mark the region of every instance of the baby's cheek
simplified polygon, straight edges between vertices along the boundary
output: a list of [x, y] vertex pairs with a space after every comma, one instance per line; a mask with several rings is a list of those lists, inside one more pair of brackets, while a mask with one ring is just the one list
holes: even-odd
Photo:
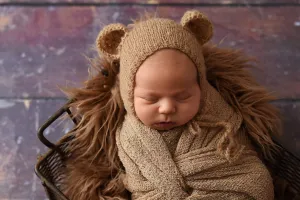
[[135, 112], [138, 116], [139, 114], [140, 113], [141, 113], [142, 106], [140, 102], [138, 100], [134, 99], [134, 106]]
[[183, 117], [186, 118], [187, 121], [191, 120], [194, 116], [198, 113], [199, 107], [200, 102], [195, 99], [195, 101], [193, 101], [187, 104], [185, 108], [184, 115]]
[[148, 125], [152, 122], [150, 121], [153, 117], [152, 107], [148, 105], [146, 105], [139, 101], [135, 101], [135, 102], [134, 106], [137, 117], [146, 125]]

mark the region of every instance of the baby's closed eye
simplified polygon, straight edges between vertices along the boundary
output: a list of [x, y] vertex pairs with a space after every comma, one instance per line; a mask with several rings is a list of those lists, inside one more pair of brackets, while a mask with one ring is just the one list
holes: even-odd
[[158, 97], [150, 96], [141, 96], [140, 98], [148, 102], [149, 102], [153, 103], [158, 101], [160, 99]]
[[189, 99], [191, 96], [192, 98], [192, 95], [188, 93], [181, 93], [177, 95], [176, 94], [175, 99], [181, 101]]
[[[192, 95], [188, 93], [182, 93], [178, 94], [172, 97], [174, 100], [179, 101], [183, 101], [187, 100], [192, 97]], [[154, 103], [158, 101], [159, 101], [160, 98], [155, 96], [140, 96], [140, 98], [150, 103]]]

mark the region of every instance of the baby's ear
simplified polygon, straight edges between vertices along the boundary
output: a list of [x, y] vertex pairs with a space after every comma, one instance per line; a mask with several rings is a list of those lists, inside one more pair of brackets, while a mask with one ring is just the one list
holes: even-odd
[[208, 41], [210, 40], [213, 35], [213, 29], [212, 24], [205, 15], [197, 11], [187, 11], [181, 19], [181, 25], [189, 30], [195, 35], [198, 40], [202, 45]]
[[105, 26], [99, 34], [97, 38], [96, 43], [98, 50], [103, 53], [107, 56], [115, 60], [119, 59], [120, 44], [121, 44], [122, 39], [125, 35], [127, 33], [127, 29], [125, 25], [121, 24], [112, 24]]

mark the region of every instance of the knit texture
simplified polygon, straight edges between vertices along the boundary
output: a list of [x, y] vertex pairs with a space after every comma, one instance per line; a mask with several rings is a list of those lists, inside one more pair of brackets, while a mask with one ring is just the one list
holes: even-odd
[[[250, 143], [245, 136], [240, 135], [244, 148], [239, 154], [239, 156], [229, 162], [224, 156], [216, 154], [216, 148], [228, 131], [236, 131], [241, 122], [241, 117], [235, 113], [212, 87], [209, 87], [209, 94], [206, 101], [210, 102], [203, 111], [203, 115], [199, 115], [193, 120], [186, 125], [181, 134], [176, 133], [180, 130], [171, 130], [166, 134], [176, 134], [178, 137], [169, 137], [145, 126], [133, 115], [127, 115], [123, 125], [117, 133], [117, 143], [119, 152], [119, 156], [126, 170], [124, 182], [125, 186], [132, 194], [132, 199], [225, 199], [258, 199], [265, 200], [274, 199], [273, 190], [272, 179], [268, 171], [252, 149]], [[176, 144], [175, 152], [171, 151], [171, 144]]]
[[[132, 199], [254, 199], [273, 199], [273, 189], [272, 180], [268, 171], [252, 149], [250, 143], [245, 135], [237, 134], [243, 145], [238, 149], [231, 149], [227, 139], [228, 134], [239, 130], [242, 120], [241, 114], [234, 112], [222, 97], [206, 80], [206, 71], [202, 51], [202, 45], [212, 37], [212, 26], [206, 17], [197, 11], [191, 11], [184, 14], [180, 25], [171, 20], [158, 18], [146, 20], [135, 25], [133, 29], [129, 31], [119, 26], [110, 26], [100, 34], [100, 38], [108, 38], [116, 43], [108, 46], [98, 41], [99, 50], [107, 53], [114, 58], [120, 59], [120, 91], [127, 113], [124, 121], [116, 135], [116, 140], [120, 159], [125, 167], [126, 172], [124, 182], [125, 186], [132, 194]], [[200, 82], [201, 96], [200, 108], [197, 115], [178, 133], [178, 129], [169, 131], [168, 134], [173, 134], [177, 137], [167, 137], [157, 131], [142, 124], [135, 114], [133, 102], [134, 81], [136, 73], [142, 63], [155, 52], [166, 48], [175, 49], [184, 53], [192, 60], [197, 68]], [[123, 35], [121, 39], [111, 39], [114, 34]], [[225, 149], [224, 154], [218, 154], [217, 148]]]
[[133, 91], [135, 75], [139, 67], [145, 59], [157, 51], [162, 49], [169, 48], [176, 49], [186, 54], [194, 62], [198, 69], [200, 76], [200, 80], [204, 80], [206, 78], [201, 76], [205, 75], [204, 60], [201, 51], [201, 46], [195, 37], [187, 30], [180, 25], [171, 20], [157, 18], [159, 19], [153, 19], [137, 24], [134, 28], [123, 41], [120, 56], [120, 85], [121, 95], [125, 105], [126, 110], [130, 113], [134, 113], [133, 102]]

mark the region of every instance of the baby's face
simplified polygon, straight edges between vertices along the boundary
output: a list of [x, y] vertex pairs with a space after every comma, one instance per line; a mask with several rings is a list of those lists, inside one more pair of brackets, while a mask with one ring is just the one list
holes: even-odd
[[157, 52], [145, 60], [138, 70], [135, 78], [134, 99], [134, 106], [137, 116], [145, 125], [158, 130], [168, 130], [185, 124], [193, 118], [197, 114], [200, 104], [200, 88], [197, 79], [197, 70], [194, 64], [184, 53], [170, 49], [164, 49]]

